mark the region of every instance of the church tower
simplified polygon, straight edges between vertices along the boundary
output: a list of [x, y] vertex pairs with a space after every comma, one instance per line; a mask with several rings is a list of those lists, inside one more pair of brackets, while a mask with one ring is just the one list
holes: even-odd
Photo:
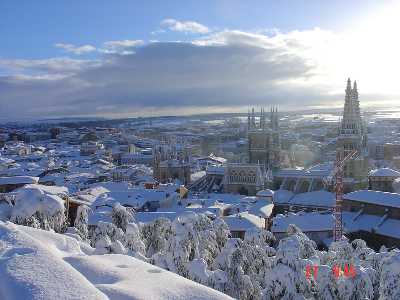
[[264, 108], [261, 108], [259, 121], [256, 125], [254, 109], [253, 107], [251, 117], [249, 112], [248, 117], [248, 143], [249, 163], [254, 164], [260, 164], [265, 170], [270, 169], [279, 165], [280, 148], [279, 137], [279, 129], [278, 118], [276, 109], [272, 109], [270, 119], [271, 117], [269, 129], [266, 122], [266, 114]]
[[339, 151], [342, 158], [355, 149], [357, 152], [356, 158], [349, 161], [344, 167], [345, 189], [349, 191], [362, 188], [367, 184], [368, 165], [368, 156], [366, 144], [366, 132], [361, 118], [359, 98], [356, 81], [355, 81], [352, 89], [350, 77], [349, 77], [345, 91], [345, 100], [342, 120], [339, 127], [339, 134], [337, 142], [338, 151]]

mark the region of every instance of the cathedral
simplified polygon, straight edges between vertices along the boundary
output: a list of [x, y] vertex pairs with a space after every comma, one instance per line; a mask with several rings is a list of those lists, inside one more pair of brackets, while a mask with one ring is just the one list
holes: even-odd
[[176, 143], [161, 143], [153, 148], [153, 155], [154, 159], [153, 164], [153, 176], [158, 182], [162, 183], [166, 183], [178, 180], [182, 184], [187, 186], [190, 182], [190, 175], [191, 173], [190, 168], [191, 156], [191, 152], [189, 148], [182, 144]]
[[346, 163], [344, 167], [344, 175], [345, 191], [351, 191], [357, 189], [365, 188], [367, 185], [367, 179], [369, 164], [368, 158], [367, 143], [366, 130], [361, 117], [358, 95], [357, 84], [355, 80], [352, 88], [351, 79], [348, 79], [345, 94], [345, 100], [343, 113], [343, 117], [339, 126], [339, 133], [337, 141], [337, 150], [342, 158], [344, 157], [353, 150], [357, 150], [357, 155]]
[[257, 124], [255, 113], [253, 108], [251, 113], [248, 113], [248, 144], [249, 164], [259, 164], [266, 170], [279, 168], [280, 162], [280, 149], [279, 126], [279, 121], [277, 108], [272, 108], [270, 114], [270, 125], [268, 128], [266, 121], [266, 115], [265, 110], [261, 108], [259, 120]]

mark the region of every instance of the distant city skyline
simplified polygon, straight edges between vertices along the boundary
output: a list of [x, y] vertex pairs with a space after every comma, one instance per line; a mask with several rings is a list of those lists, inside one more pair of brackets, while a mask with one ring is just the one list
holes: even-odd
[[0, 34], [2, 38], [0, 52], [0, 119], [44, 118], [82, 116], [126, 117], [133, 116], [170, 115], [223, 112], [246, 112], [249, 105], [269, 107], [276, 104], [283, 110], [342, 107], [344, 92], [343, 87], [348, 77], [356, 79], [359, 85], [361, 109], [365, 106], [395, 107], [400, 97], [400, 88], [396, 71], [400, 66], [397, 56], [400, 51], [400, 43], [396, 37], [399, 25], [400, 4], [396, 1], [203, 1], [167, 2], [146, 0], [146, 4], [132, 1], [107, 2], [103, 1], [43, 1], [39, 2], [6, 0], [0, 3]]

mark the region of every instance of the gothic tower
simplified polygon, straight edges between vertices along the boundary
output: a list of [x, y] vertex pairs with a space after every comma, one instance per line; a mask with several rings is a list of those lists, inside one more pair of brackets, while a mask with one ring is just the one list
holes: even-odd
[[270, 128], [267, 127], [265, 111], [263, 107], [260, 112], [259, 123], [256, 125], [254, 109], [253, 107], [251, 117], [249, 112], [248, 117], [248, 140], [249, 162], [253, 164], [259, 164], [264, 167], [265, 170], [278, 166], [280, 152], [279, 139], [279, 127], [277, 113], [276, 109], [271, 110], [271, 115]]
[[345, 94], [345, 100], [342, 120], [339, 127], [339, 134], [337, 142], [338, 150], [342, 158], [355, 149], [357, 152], [356, 157], [345, 164], [344, 171], [345, 182], [348, 186], [344, 188], [348, 191], [361, 188], [367, 183], [368, 165], [368, 156], [366, 144], [366, 134], [361, 117], [357, 86], [355, 81], [352, 89], [350, 78], [348, 79]]

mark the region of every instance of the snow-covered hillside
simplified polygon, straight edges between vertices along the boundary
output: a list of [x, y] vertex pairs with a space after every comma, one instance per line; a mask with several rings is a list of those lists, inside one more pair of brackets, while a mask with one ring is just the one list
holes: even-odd
[[0, 222], [0, 299], [94, 299], [231, 299], [228, 296], [167, 271], [129, 256], [116, 254], [94, 255], [93, 249], [69, 236], [9, 223]]

